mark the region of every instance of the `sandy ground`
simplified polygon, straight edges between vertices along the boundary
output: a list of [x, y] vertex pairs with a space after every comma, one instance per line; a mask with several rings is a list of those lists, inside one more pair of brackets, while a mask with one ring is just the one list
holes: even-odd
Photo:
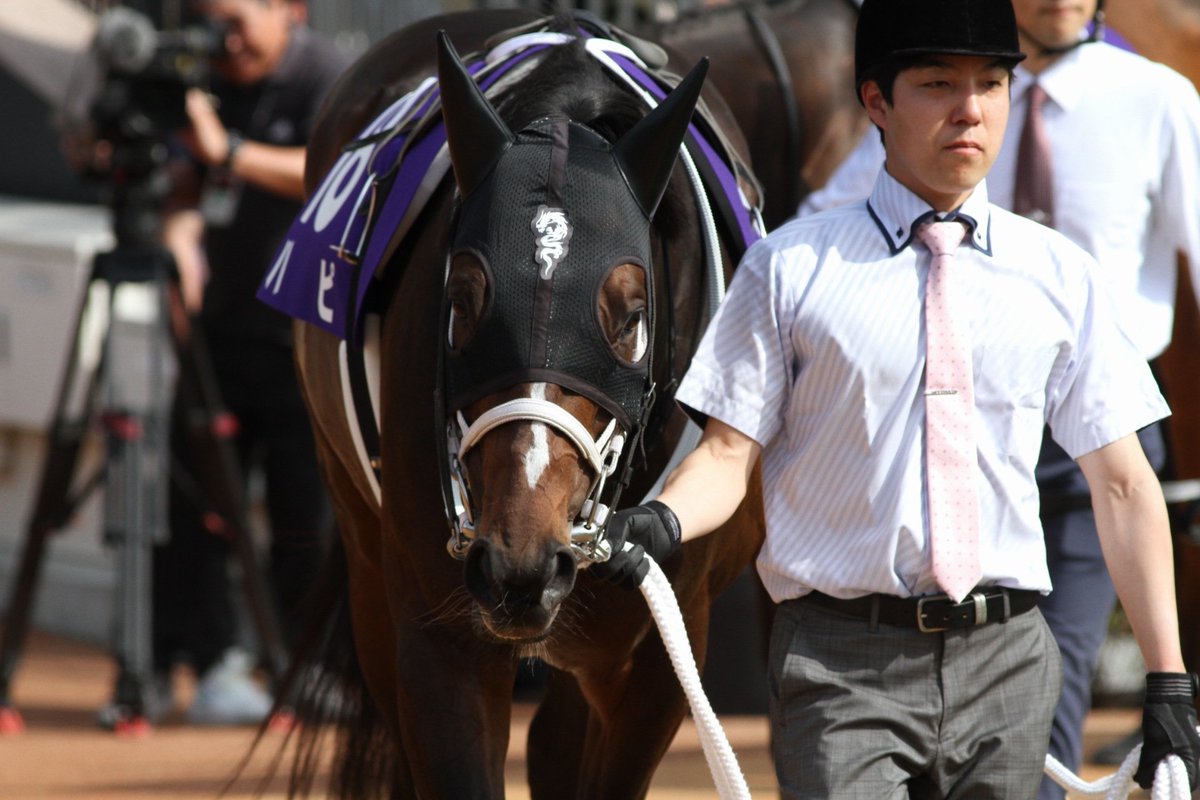
[[[270, 776], [270, 763], [284, 736], [271, 732], [238, 778], [233, 779], [234, 769], [245, 756], [255, 732], [247, 728], [203, 728], [185, 725], [179, 710], [190, 700], [191, 678], [184, 670], [176, 676], [178, 708], [143, 738], [122, 738], [94, 727], [94, 712], [109, 696], [115, 672], [111, 659], [99, 648], [35, 632], [28, 645], [14, 683], [13, 699], [27, 724], [23, 734], [0, 736], [0, 799], [57, 798], [76, 800], [109, 800], [117, 798], [210, 798], [225, 790], [224, 798], [284, 798], [283, 778]], [[693, 725], [685, 723], [656, 777], [650, 795], [653, 800], [710, 800], [717, 797]], [[767, 749], [767, 723], [762, 717], [722, 717], [722, 721], [755, 800], [778, 796]], [[1137, 711], [1121, 709], [1094, 711], [1087, 724], [1087, 753], [1121, 737], [1136, 725]], [[532, 708], [518, 705], [507, 769], [509, 799], [525, 800], [523, 740]], [[1089, 781], [1113, 772], [1116, 768], [1088, 765], [1083, 774]]]

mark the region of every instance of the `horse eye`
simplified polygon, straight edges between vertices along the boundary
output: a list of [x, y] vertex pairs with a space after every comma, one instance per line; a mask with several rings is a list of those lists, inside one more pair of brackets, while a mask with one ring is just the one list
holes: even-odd
[[470, 343], [486, 310], [490, 297], [489, 284], [486, 272], [479, 258], [470, 252], [455, 255], [446, 291], [446, 299], [449, 305], [448, 313], [447, 344], [451, 351], [460, 351]]
[[447, 344], [449, 349], [453, 351], [458, 349], [455, 336], [456, 324], [462, 315], [459, 305], [451, 301], [447, 334]]
[[598, 314], [615, 356], [632, 365], [640, 361], [648, 349], [649, 333], [646, 276], [645, 269], [636, 263], [624, 263], [613, 268], [600, 290]]
[[648, 338], [647, 317], [645, 309], [638, 309], [629, 315], [626, 319], [614, 348], [618, 355], [628, 362], [633, 363], [640, 361], [646, 351], [648, 344]]

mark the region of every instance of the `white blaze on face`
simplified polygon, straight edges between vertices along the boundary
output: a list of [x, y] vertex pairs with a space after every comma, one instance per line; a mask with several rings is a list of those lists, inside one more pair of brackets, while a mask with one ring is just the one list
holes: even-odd
[[[526, 478], [531, 490], [536, 487], [550, 461], [549, 439], [547, 426], [543, 423], [536, 422], [531, 424], [532, 442], [530, 448], [524, 457]], [[533, 384], [531, 398], [544, 401], [546, 384], [542, 383]]]

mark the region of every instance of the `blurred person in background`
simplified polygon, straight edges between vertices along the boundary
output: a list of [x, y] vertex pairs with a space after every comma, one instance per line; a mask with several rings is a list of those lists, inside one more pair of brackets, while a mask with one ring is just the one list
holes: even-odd
[[[192, 336], [202, 337], [211, 357], [221, 403], [237, 420], [233, 442], [244, 476], [259, 467], [265, 478], [265, 505], [270, 527], [270, 580], [286, 646], [294, 643], [307, 591], [319, 569], [332, 528], [332, 513], [319, 471], [312, 432], [294, 373], [290, 319], [255, 300], [255, 290], [279, 243], [301, 207], [306, 144], [322, 101], [350, 60], [307, 27], [307, 4], [298, 0], [192, 0], [191, 11], [223, 30], [224, 48], [214, 59], [211, 95], [192, 89], [185, 100], [190, 127], [178, 136], [186, 156], [173, 172], [176, 180], [164, 224], [163, 239], [177, 261], [184, 304], [192, 318]], [[186, 718], [194, 724], [253, 724], [269, 713], [272, 697], [253, 676], [254, 659], [239, 648], [234, 600], [229, 573], [230, 542], [220, 531], [207, 528], [202, 499], [186, 487], [202, 484], [190, 459], [178, 401], [174, 423], [169, 541], [155, 551], [153, 574], [153, 646], [158, 700], [147, 709], [151, 721], [170, 707], [169, 671], [178, 660], [189, 662], [199, 682]], [[99, 723], [111, 727], [123, 711], [111, 704], [100, 710]]]

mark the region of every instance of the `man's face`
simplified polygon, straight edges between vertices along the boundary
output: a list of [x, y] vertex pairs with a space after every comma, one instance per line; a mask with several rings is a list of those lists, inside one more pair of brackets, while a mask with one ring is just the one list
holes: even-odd
[[1044, 48], [1061, 48], [1075, 43], [1086, 25], [1092, 20], [1098, 0], [1012, 0], [1023, 51], [1028, 53]]
[[863, 99], [872, 122], [884, 132], [887, 170], [895, 178], [939, 211], [948, 211], [959, 206], [989, 171], [1001, 146], [1009, 110], [1009, 74], [1004, 65], [984, 56], [938, 55], [918, 65], [901, 71], [895, 79], [892, 104], [887, 103], [875, 82], [869, 80], [863, 87]]
[[249, 84], [259, 82], [272, 73], [279, 63], [289, 42], [290, 32], [298, 13], [296, 5], [288, 0], [203, 0], [198, 4], [205, 17], [223, 25], [226, 31], [224, 54], [212, 62], [216, 71], [232, 83]]

